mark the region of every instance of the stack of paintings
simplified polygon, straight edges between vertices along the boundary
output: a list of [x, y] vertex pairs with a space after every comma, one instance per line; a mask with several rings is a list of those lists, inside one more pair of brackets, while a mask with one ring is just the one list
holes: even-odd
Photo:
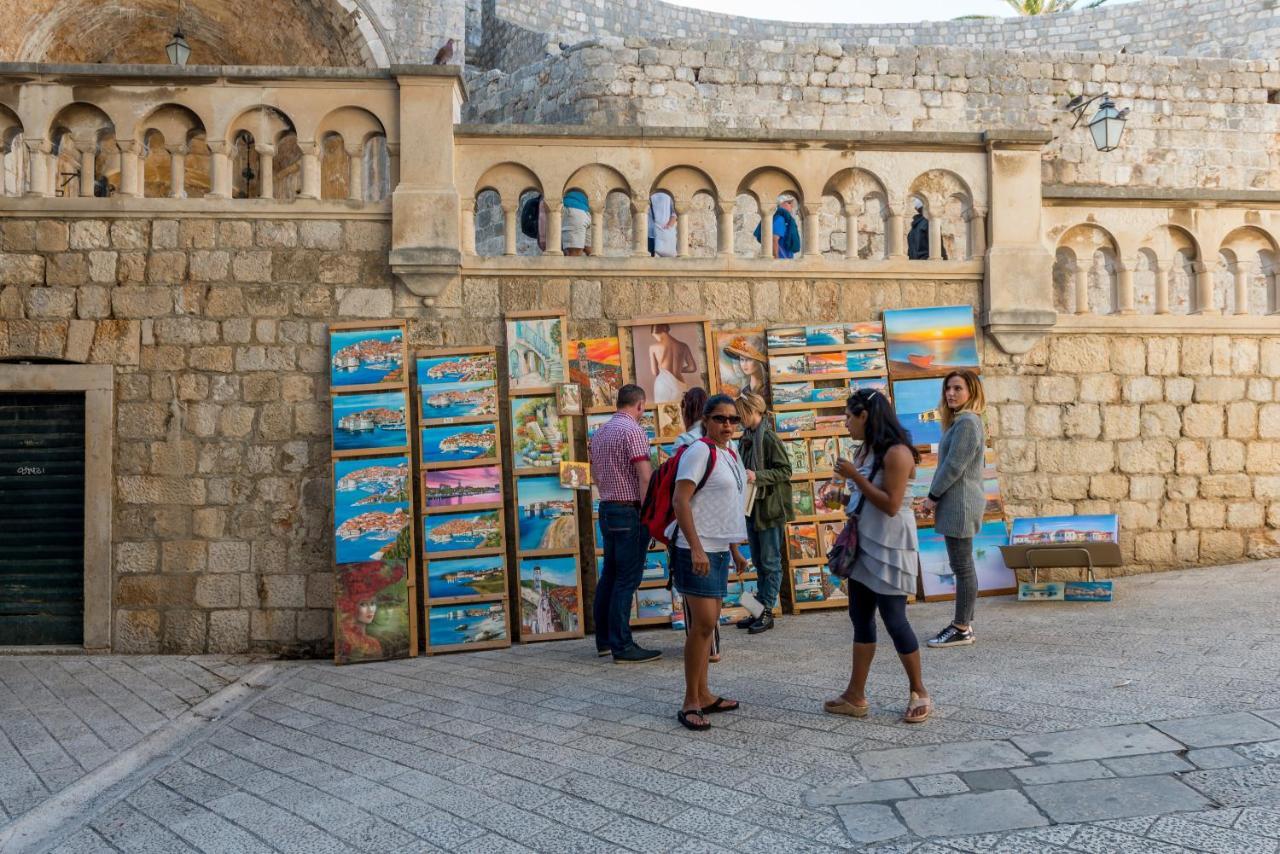
[[418, 352], [416, 360], [421, 469], [423, 557], [426, 567], [427, 654], [510, 646], [507, 567], [503, 535], [504, 497], [502, 461], [497, 402], [497, 354], [493, 348], [453, 348]]
[[616, 339], [586, 339], [569, 342], [565, 316], [536, 312], [509, 313], [506, 318], [506, 343], [510, 373], [510, 458], [516, 495], [513, 508], [518, 600], [511, 607], [519, 619], [518, 640], [523, 643], [584, 636], [578, 530], [579, 490], [589, 489], [589, 470], [576, 460], [574, 418], [583, 412], [610, 410], [619, 386], [620, 362]]
[[340, 664], [396, 659], [418, 654], [417, 613], [414, 605], [417, 569], [413, 516], [414, 486], [410, 456], [406, 335], [403, 322], [375, 323], [338, 323], [330, 326], [330, 384], [332, 403], [332, 456], [334, 495], [335, 611], [334, 660]]
[[850, 486], [833, 472], [836, 459], [851, 459], [857, 447], [846, 435], [844, 411], [849, 395], [861, 389], [874, 389], [888, 395], [888, 377], [882, 325], [874, 321], [771, 328], [765, 333], [776, 430], [790, 458], [792, 470], [792, 503], [796, 519], [786, 529], [787, 580], [784, 588], [795, 611], [843, 606], [847, 601], [842, 583], [825, 572], [826, 555], [843, 525]]

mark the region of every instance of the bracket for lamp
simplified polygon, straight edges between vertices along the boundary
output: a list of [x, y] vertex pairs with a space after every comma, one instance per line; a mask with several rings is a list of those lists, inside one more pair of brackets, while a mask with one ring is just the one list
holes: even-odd
[[[1105, 92], [1086, 98], [1083, 94], [1074, 96], [1063, 108], [1076, 116], [1071, 129], [1076, 128], [1083, 119], [1085, 112], [1090, 105], [1100, 100], [1104, 101], [1103, 105], [1110, 104], [1114, 107], [1109, 92]], [[1125, 120], [1131, 108], [1126, 108], [1119, 111], [1119, 119]]]

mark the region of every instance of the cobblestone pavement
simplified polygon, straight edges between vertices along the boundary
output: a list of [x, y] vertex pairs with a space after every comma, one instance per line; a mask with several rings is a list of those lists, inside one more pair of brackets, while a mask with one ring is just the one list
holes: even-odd
[[[659, 664], [623, 667], [595, 657], [590, 639], [348, 668], [319, 663], [283, 665], [271, 684], [57, 827], [16, 851], [306, 852], [868, 850], [882, 852], [1279, 852], [1280, 836], [1280, 562], [1123, 578], [1114, 604], [1025, 603], [980, 599], [974, 648], [925, 652], [925, 676], [940, 708], [930, 723], [912, 728], [898, 722], [906, 692], [895, 656], [883, 654], [872, 669], [872, 716], [860, 720], [822, 715], [820, 701], [843, 686], [849, 667], [849, 626], [840, 612], [787, 617], [772, 632], [749, 638], [727, 628], [724, 660], [712, 668], [712, 689], [743, 700], [741, 712], [717, 715], [710, 733], [686, 733], [674, 720], [680, 682], [679, 633], [646, 631], [641, 640], [667, 653]], [[914, 605], [909, 614], [921, 636], [945, 625], [950, 605]], [[155, 660], [106, 658], [88, 660], [103, 670]], [[0, 757], [0, 774], [29, 767], [10, 750]], [[41, 668], [42, 659], [0, 661], [3, 667]], [[38, 807], [11, 827], [40, 817]]]

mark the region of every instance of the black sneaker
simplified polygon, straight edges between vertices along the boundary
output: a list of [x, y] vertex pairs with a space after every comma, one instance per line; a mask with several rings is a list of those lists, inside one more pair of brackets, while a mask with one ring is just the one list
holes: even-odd
[[622, 652], [613, 655], [613, 659], [615, 663], [642, 663], [655, 660], [662, 657], [662, 652], [659, 650], [649, 650], [633, 644]]
[[972, 645], [975, 641], [972, 627], [962, 630], [952, 624], [946, 627], [935, 636], [927, 641], [927, 646], [934, 648], [943, 648], [968, 645]]
[[769, 630], [774, 627], [774, 619], [770, 611], [766, 610], [750, 626], [748, 630], [749, 634], [758, 634]]
[[735, 622], [736, 627], [740, 629], [749, 629], [755, 622], [757, 619], [748, 613], [747, 615]]

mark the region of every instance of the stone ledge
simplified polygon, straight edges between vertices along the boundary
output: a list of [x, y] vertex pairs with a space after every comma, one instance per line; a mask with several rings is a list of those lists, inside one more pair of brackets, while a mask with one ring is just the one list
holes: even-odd
[[463, 256], [461, 268], [464, 275], [535, 276], [586, 278], [646, 277], [755, 278], [789, 279], [793, 278], [864, 279], [981, 280], [984, 274], [984, 262], [980, 260], [954, 261], [917, 261], [865, 260], [855, 262], [804, 257], [793, 260], [762, 259], [738, 257], [656, 259], [645, 256], [568, 257], [564, 256]]

